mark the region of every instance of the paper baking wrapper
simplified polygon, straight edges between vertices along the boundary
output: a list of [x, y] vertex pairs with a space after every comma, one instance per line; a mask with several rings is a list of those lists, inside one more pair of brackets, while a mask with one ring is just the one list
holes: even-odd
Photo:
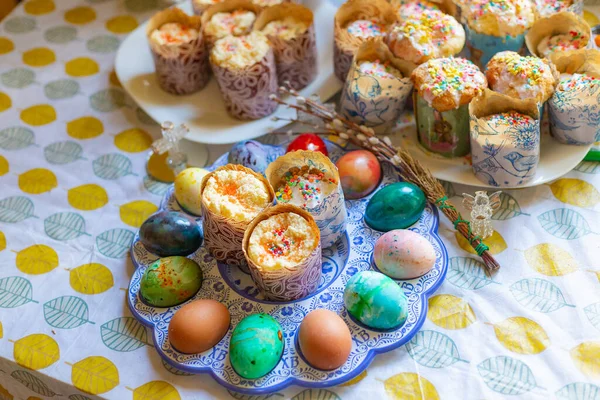
[[468, 104], [461, 105], [459, 108], [447, 111], [440, 112], [429, 105], [426, 100], [415, 91], [413, 95], [414, 101], [414, 112], [417, 128], [418, 138], [421, 145], [429, 151], [449, 158], [454, 157], [461, 157], [467, 155], [470, 150]]
[[[473, 171], [479, 180], [490, 185], [500, 187], [514, 187], [522, 185], [530, 181], [535, 175], [539, 161], [540, 145], [540, 115], [538, 105], [534, 99], [530, 98], [525, 100], [517, 99], [486, 89], [482, 96], [475, 98], [469, 105], [471, 132], [471, 150]], [[535, 119], [533, 123], [525, 126], [509, 126], [501, 130], [493, 130], [482, 118], [488, 116], [513, 111], [530, 116]]]
[[201, 4], [200, 2], [193, 0], [192, 1], [192, 5], [194, 14], [200, 16], [212, 5], [210, 4]]
[[148, 40], [156, 69], [156, 77], [161, 88], [167, 92], [178, 95], [190, 94], [204, 88], [210, 79], [209, 56], [206, 49], [201, 27], [201, 21], [199, 17], [189, 16], [178, 8], [170, 8], [158, 13], [149, 20], [146, 31], [148, 39], [155, 29], [160, 28], [164, 23], [177, 22], [193, 27], [199, 31], [199, 35], [197, 39], [181, 45], [160, 45], [152, 41]]
[[309, 27], [307, 31], [289, 40], [285, 40], [277, 36], [268, 36], [274, 51], [279, 85], [285, 85], [288, 81], [290, 87], [296, 90], [301, 90], [313, 81], [317, 75], [317, 52], [313, 12], [304, 6], [292, 3], [284, 3], [263, 9], [254, 26], [254, 30], [262, 30], [269, 22], [291, 16], [306, 23]]
[[259, 62], [251, 66], [236, 70], [219, 66], [211, 62], [212, 69], [218, 83], [227, 111], [232, 117], [242, 120], [253, 120], [262, 118], [271, 114], [276, 110], [278, 104], [269, 97], [277, 93], [278, 88], [275, 62], [273, 50], [269, 49], [267, 55]]
[[[202, 205], [201, 215], [202, 219], [204, 239], [204, 244], [212, 256], [219, 262], [240, 267], [243, 271], [248, 272], [247, 266], [242, 247], [243, 240], [245, 231], [251, 221], [240, 222], [229, 218], [224, 217], [211, 211], [206, 204], [203, 197], [203, 192], [207, 182], [214, 172], [206, 175], [201, 182], [200, 193]], [[242, 171], [252, 175], [264, 182], [270, 193], [271, 200], [274, 200], [274, 193], [272, 188], [262, 174], [257, 173], [248, 168], [238, 165], [232, 164], [228, 164], [215, 170], [215, 172], [221, 170]]]
[[[597, 84], [576, 90], [566, 91], [556, 91], [548, 102], [548, 112], [550, 123], [550, 131], [553, 137], [562, 143], [576, 145], [588, 145], [600, 140], [600, 104], [598, 100], [600, 93], [600, 88]], [[600, 78], [600, 50], [578, 50], [554, 54], [551, 58], [556, 65], [559, 72], [569, 74], [580, 73]]]
[[303, 209], [292, 205], [280, 204], [265, 210], [252, 221], [246, 230], [243, 241], [243, 251], [253, 280], [267, 299], [275, 301], [289, 301], [301, 299], [311, 294], [318, 288], [322, 272], [322, 264], [321, 243], [319, 239], [316, 247], [308, 257], [301, 263], [291, 268], [284, 268], [276, 270], [264, 269], [253, 261], [248, 255], [249, 240], [254, 229], [258, 224], [272, 216], [283, 213], [295, 213], [307, 220], [315, 235], [319, 238], [319, 229], [312, 215]]
[[[413, 89], [413, 84], [410, 77], [415, 65], [395, 57], [379, 37], [377, 40], [370, 40], [362, 44], [355, 57], [342, 92], [340, 104], [341, 113], [346, 117], [357, 123], [371, 127], [378, 133], [385, 133], [394, 126], [404, 108], [406, 101]], [[404, 78], [392, 78], [376, 77], [362, 73], [359, 67], [360, 61], [374, 61], [378, 60], [383, 63], [387, 62], [402, 73]]]
[[[251, 11], [258, 16], [260, 12], [260, 8], [254, 4], [249, 0], [228, 0], [212, 5], [204, 10], [201, 18], [203, 28], [210, 21], [214, 14], [222, 12], [232, 12], [239, 9]], [[204, 33], [207, 49], [211, 50], [215, 43], [219, 38]], [[251, 31], [252, 27], [251, 26], [245, 34]]]
[[314, 218], [321, 233], [321, 242], [322, 248], [327, 248], [333, 245], [346, 231], [346, 218], [347, 214], [345, 205], [345, 201], [339, 175], [337, 168], [328, 157], [319, 152], [309, 151], [295, 151], [286, 154], [278, 158], [267, 167], [265, 174], [272, 187], [277, 190], [283, 177], [292, 169], [307, 166], [318, 169], [324, 173], [326, 179], [332, 179], [338, 183], [337, 188], [324, 198], [320, 205], [315, 208], [305, 208]]
[[567, 34], [572, 31], [579, 32], [586, 35], [588, 39], [586, 47], [590, 49], [593, 45], [591, 28], [582, 18], [571, 12], [561, 12], [545, 18], [538, 19], [527, 33], [525, 37], [525, 43], [530, 54], [541, 57], [537, 52], [537, 48], [540, 42], [546, 37], [561, 34]]
[[350, 0], [339, 7], [334, 19], [334, 70], [336, 77], [342, 81], [346, 80], [355, 54], [359, 47], [365, 40], [354, 36], [347, 31], [346, 26], [353, 21], [364, 19], [376, 19], [385, 25], [389, 26], [393, 24], [396, 18], [393, 7], [385, 0]]
[[584, 12], [584, 1], [582, 0], [575, 0], [572, 5], [568, 7], [567, 11], [571, 12], [579, 16], [583, 16]]
[[490, 59], [497, 53], [504, 51], [512, 51], [521, 53], [523, 49], [526, 35], [522, 34], [515, 37], [509, 36], [500, 37], [479, 33], [472, 29], [467, 25], [465, 26], [466, 38], [466, 45], [469, 55], [469, 59], [481, 69], [484, 70]]

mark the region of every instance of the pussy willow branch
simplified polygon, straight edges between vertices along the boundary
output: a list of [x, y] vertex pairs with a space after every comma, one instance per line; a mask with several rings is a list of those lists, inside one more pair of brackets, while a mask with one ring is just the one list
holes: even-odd
[[[291, 109], [309, 114], [322, 120], [325, 124], [325, 129], [329, 134], [339, 137], [342, 141], [350, 143], [370, 151], [381, 161], [389, 162], [403, 179], [416, 185], [422, 189], [429, 201], [439, 207], [442, 212], [455, 226], [457, 231], [468, 240], [471, 246], [476, 250], [482, 241], [472, 233], [468, 223], [464, 222], [460, 214], [447, 198], [445, 190], [439, 181], [425, 168], [407, 152], [402, 149], [395, 149], [388, 137], [378, 138], [373, 129], [356, 123], [334, 112], [330, 111], [320, 103], [311, 99], [300, 96], [298, 92], [287, 87], [280, 87], [279, 92], [296, 98], [297, 105], [289, 103], [275, 96], [271, 98], [279, 104]], [[481, 257], [489, 273], [501, 267], [488, 250], [481, 253]], [[297, 122], [313, 126], [309, 123], [298, 119], [290, 119], [291, 122]]]

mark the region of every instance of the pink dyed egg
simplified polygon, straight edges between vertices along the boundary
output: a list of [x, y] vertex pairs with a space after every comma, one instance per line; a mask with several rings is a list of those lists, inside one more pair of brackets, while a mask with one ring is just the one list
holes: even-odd
[[422, 236], [410, 230], [399, 229], [390, 231], [386, 233], [377, 240], [374, 251], [374, 258], [375, 264], [381, 272], [395, 279], [412, 279], [423, 275], [432, 269], [436, 261], [436, 257], [434, 249], [431, 243]]
[[377, 187], [381, 179], [381, 167], [379, 161], [371, 152], [364, 150], [355, 150], [345, 154], [337, 161], [336, 165], [338, 169], [344, 194], [346, 199], [359, 199], [368, 195]]

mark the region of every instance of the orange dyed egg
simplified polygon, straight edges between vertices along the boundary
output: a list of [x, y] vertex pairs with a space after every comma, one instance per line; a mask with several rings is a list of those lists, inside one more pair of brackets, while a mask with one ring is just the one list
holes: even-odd
[[349, 330], [344, 320], [335, 313], [329, 310], [323, 309], [318, 309], [311, 312], [305, 317], [300, 326], [298, 335], [298, 340], [301, 351], [304, 357], [309, 364], [316, 368], [324, 370], [332, 370], [337, 368], [344, 364], [347, 360], [352, 348], [352, 338]]
[[357, 150], [346, 153], [337, 161], [336, 165], [339, 171], [340, 178], [345, 198], [350, 200], [363, 198], [373, 192], [377, 187], [381, 179], [381, 167], [379, 162], [373, 153], [365, 150]]

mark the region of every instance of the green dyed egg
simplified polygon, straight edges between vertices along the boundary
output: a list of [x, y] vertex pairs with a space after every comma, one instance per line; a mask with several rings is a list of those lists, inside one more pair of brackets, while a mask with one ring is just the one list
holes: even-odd
[[376, 192], [370, 200], [366, 208], [365, 215], [365, 222], [372, 228], [379, 231], [385, 232], [396, 229], [404, 229], [409, 227], [418, 221], [424, 210], [426, 205], [426, 199], [424, 194], [420, 188], [412, 183], [404, 182], [397, 182], [389, 185]]
[[147, 268], [142, 277], [140, 291], [140, 295], [144, 301], [150, 305], [157, 307], [170, 307], [185, 302], [196, 294], [201, 286], [203, 278], [202, 271], [199, 265], [194, 261], [185, 257], [179, 256], [172, 256], [158, 259]]
[[372, 328], [379, 329], [390, 329], [395, 328], [403, 324], [407, 318], [407, 299], [399, 285], [388, 277], [378, 272], [372, 271], [363, 271], [353, 276], [348, 282], [344, 291], [344, 303], [349, 313], [360, 322]]
[[257, 379], [267, 374], [276, 366], [280, 359], [283, 352], [284, 345], [283, 340], [282, 329], [277, 320], [267, 314], [253, 314], [246, 317], [237, 325], [232, 334], [229, 347], [230, 351], [229, 354], [231, 365], [238, 374], [244, 378], [249, 379]]

